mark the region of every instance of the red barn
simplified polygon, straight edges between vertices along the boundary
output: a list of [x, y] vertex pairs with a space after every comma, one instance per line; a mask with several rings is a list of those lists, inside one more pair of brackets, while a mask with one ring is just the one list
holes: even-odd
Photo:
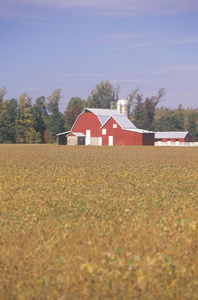
[[[138, 129], [136, 127], [127, 117], [124, 110], [123, 112], [124, 114], [112, 109], [104, 109], [86, 108], [85, 111], [78, 116], [70, 132], [59, 134], [57, 135], [59, 144], [62, 144], [62, 135], [68, 141], [64, 143], [70, 145], [72, 144], [74, 145], [81, 144], [82, 146], [83, 137], [85, 137], [84, 142], [85, 145], [107, 145], [111, 146], [116, 145], [154, 145], [154, 132]], [[81, 139], [81, 143], [77, 142]]]

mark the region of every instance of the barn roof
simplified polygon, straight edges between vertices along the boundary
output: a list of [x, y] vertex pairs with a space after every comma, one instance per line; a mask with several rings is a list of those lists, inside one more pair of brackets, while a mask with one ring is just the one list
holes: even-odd
[[188, 133], [189, 132], [155, 132], [155, 138], [159, 139], [160, 138], [185, 138]]
[[71, 135], [72, 134], [76, 136], [77, 137], [85, 137], [86, 135], [80, 132], [70, 132], [67, 136]]
[[87, 108], [84, 110], [86, 110], [90, 111], [98, 116], [108, 116], [108, 117], [112, 115], [122, 115], [115, 109], [107, 109], [91, 108]]
[[102, 126], [111, 116], [122, 115], [116, 110], [110, 109], [106, 109], [90, 108], [86, 108], [85, 111], [89, 111], [95, 114], [98, 118]]
[[108, 118], [102, 125], [101, 128], [106, 124], [111, 117], [113, 117], [114, 120], [120, 125], [122, 129], [136, 129], [136, 126], [125, 116], [119, 113], [119, 115], [113, 115]]
[[87, 108], [85, 109], [95, 114], [98, 118], [102, 126], [100, 127], [103, 127], [112, 116], [116, 122], [123, 128], [121, 129], [136, 129], [136, 127], [127, 117], [123, 115], [119, 112], [117, 110], [109, 109], [101, 109]]
[[126, 130], [135, 132], [140, 133], [155, 133], [152, 131], [148, 131], [148, 130], [133, 128], [135, 129], [124, 129]]
[[64, 135], [65, 135], [71, 132], [72, 131], [65, 131], [67, 132], [63, 132], [56, 134], [57, 136]]

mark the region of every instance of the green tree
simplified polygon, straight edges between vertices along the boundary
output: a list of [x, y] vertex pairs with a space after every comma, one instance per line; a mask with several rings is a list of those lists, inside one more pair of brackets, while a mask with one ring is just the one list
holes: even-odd
[[119, 87], [113, 87], [113, 85], [108, 81], [103, 81], [98, 84], [94, 90], [92, 90], [91, 94], [88, 98], [87, 103], [87, 107], [98, 108], [108, 109], [118, 101]]
[[3, 88], [0, 88], [0, 113], [2, 108], [4, 96], [6, 95], [7, 91], [5, 87], [1, 87]]
[[175, 113], [177, 117], [177, 123], [178, 121], [177, 128], [178, 130], [183, 131], [184, 129], [184, 115], [183, 111], [182, 104], [179, 104], [177, 109], [176, 109]]
[[76, 97], [72, 97], [69, 102], [67, 106], [66, 111], [69, 112], [72, 110], [75, 105], [78, 106], [78, 107], [81, 113], [83, 111], [86, 106], [86, 101], [81, 99], [82, 98]]
[[50, 143], [52, 143], [56, 142], [56, 134], [65, 130], [64, 125], [65, 124], [64, 120], [64, 116], [59, 110], [59, 104], [61, 97], [61, 89], [57, 89], [51, 93], [53, 94], [47, 98], [47, 109], [49, 113], [45, 118], [45, 123], [48, 131], [50, 135]]
[[169, 115], [163, 116], [160, 121], [160, 126], [159, 130], [162, 131], [181, 131], [180, 128], [180, 121], [178, 116], [177, 116], [174, 112]]
[[1, 142], [6, 142], [15, 143], [16, 129], [16, 116], [17, 118], [18, 107], [17, 100], [13, 99], [9, 100], [7, 100], [2, 103], [2, 108], [0, 114], [0, 130]]
[[[45, 118], [47, 115], [47, 110], [45, 101], [45, 97], [43, 96], [40, 97], [36, 99], [36, 103], [33, 106], [33, 113], [35, 121], [35, 127], [34, 127], [37, 134], [37, 137], [35, 142], [40, 143], [44, 143], [44, 133], [46, 129]], [[40, 137], [40, 142], [39, 140]]]
[[66, 125], [65, 128], [66, 130], [70, 130], [70, 129], [73, 125], [76, 119], [81, 112], [78, 106], [79, 105], [74, 105], [72, 109], [69, 111], [65, 111], [65, 121]]
[[143, 99], [143, 95], [139, 93], [136, 91], [135, 95], [136, 101], [134, 104], [133, 113], [134, 120], [134, 124], [139, 128], [147, 129], [148, 130], [152, 130], [153, 128], [153, 124], [155, 115], [156, 107], [164, 96], [166, 92], [163, 88], [160, 88], [156, 96], [152, 96], [151, 98], [146, 98], [144, 102]]
[[65, 117], [65, 130], [68, 131], [70, 130], [74, 123], [78, 115], [83, 111], [86, 106], [86, 101], [81, 99], [82, 98], [76, 97], [72, 97], [69, 102], [67, 106], [65, 113], [64, 111]]
[[33, 143], [35, 138], [36, 134], [34, 127], [35, 126], [34, 122], [34, 118], [32, 110], [32, 105], [31, 98], [25, 93], [19, 97], [18, 104], [19, 108], [18, 110], [18, 114], [16, 122], [16, 139], [17, 143]]
[[192, 111], [189, 115], [188, 117], [188, 121], [187, 128], [188, 132], [192, 134], [196, 139], [197, 142], [198, 139], [198, 123], [197, 125], [198, 117], [198, 113], [197, 115], [196, 111]]
[[144, 124], [144, 104], [142, 99], [143, 95], [138, 93], [136, 96], [136, 100], [135, 105], [133, 109], [134, 124], [135, 124], [137, 128], [143, 128]]
[[133, 105], [134, 105], [134, 103], [138, 93], [139, 87], [137, 87], [137, 88], [133, 90], [130, 94], [127, 95], [127, 99], [129, 103], [129, 115], [131, 114]]

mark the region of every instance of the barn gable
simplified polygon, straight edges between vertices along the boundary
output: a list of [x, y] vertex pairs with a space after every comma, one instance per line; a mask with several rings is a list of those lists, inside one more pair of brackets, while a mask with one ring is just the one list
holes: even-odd
[[136, 127], [126, 116], [119, 114], [121, 115], [113, 115], [113, 116], [111, 115], [101, 127], [102, 129], [108, 121], [112, 118], [114, 119], [117, 124], [119, 124], [122, 129], [136, 129]]

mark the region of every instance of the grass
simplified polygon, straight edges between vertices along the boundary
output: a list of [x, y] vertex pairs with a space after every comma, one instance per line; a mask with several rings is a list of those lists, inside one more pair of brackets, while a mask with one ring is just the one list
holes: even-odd
[[73, 147], [48, 145], [0, 145], [1, 184], [0, 191], [0, 299], [117, 299], [197, 299], [198, 291], [198, 201], [198, 150], [194, 148], [152, 147]]

